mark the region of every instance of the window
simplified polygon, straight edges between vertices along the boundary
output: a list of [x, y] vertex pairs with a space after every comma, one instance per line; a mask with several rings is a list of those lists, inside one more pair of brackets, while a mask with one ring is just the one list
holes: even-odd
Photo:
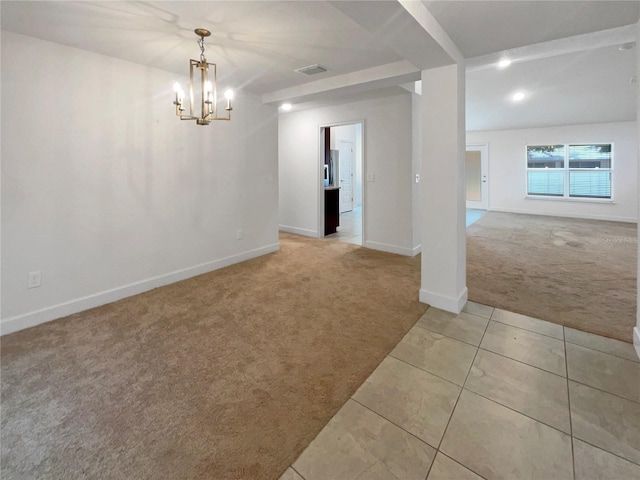
[[561, 145], [527, 146], [527, 195], [570, 198], [611, 199], [612, 144], [571, 144]]

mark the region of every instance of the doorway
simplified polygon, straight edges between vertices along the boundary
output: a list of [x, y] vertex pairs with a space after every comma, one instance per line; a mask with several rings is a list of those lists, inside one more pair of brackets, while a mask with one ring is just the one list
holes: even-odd
[[[363, 194], [363, 126], [362, 122], [331, 125], [321, 128], [321, 134], [320, 138], [324, 140], [321, 150], [320, 161], [321, 171], [327, 171], [326, 178], [324, 172], [321, 179], [323, 194], [321, 203], [324, 208], [321, 217], [325, 223], [324, 237], [338, 241], [360, 245], [364, 245]], [[336, 208], [337, 226], [334, 230], [330, 225], [332, 212], [326, 210]], [[334, 206], [330, 199], [335, 195], [338, 205]], [[333, 195], [331, 190], [337, 190]]]
[[478, 144], [476, 145], [466, 145], [465, 167], [466, 187], [466, 205], [467, 209], [471, 209], [488, 210], [488, 144]]

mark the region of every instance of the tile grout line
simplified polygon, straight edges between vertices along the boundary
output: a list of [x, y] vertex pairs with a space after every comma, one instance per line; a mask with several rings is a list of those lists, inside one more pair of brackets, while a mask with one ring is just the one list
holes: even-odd
[[[549, 371], [535, 365], [530, 364], [503, 354], [481, 347], [482, 341], [484, 338], [484, 334], [488, 328], [489, 325], [492, 320], [488, 319], [489, 320], [478, 345], [473, 344], [442, 333], [437, 332], [426, 327], [421, 326], [416, 323], [414, 326], [430, 332], [467, 345], [472, 346], [505, 358], [512, 360], [521, 364], [526, 365], [530, 367], [535, 368], [544, 372], [552, 374], [562, 378], [568, 378], [553, 372]], [[556, 338], [543, 335], [544, 336], [550, 338], [560, 341], [564, 343], [564, 341]], [[406, 363], [422, 370], [427, 371], [423, 369], [407, 362]], [[524, 329], [520, 329], [527, 331], [531, 333], [538, 333]], [[487, 319], [484, 317], [478, 317], [480, 318]], [[504, 325], [510, 326], [512, 325], [505, 324]], [[565, 353], [565, 361], [566, 359], [566, 351]], [[497, 323], [502, 323], [501, 321]], [[517, 326], [513, 328], [518, 328]], [[588, 348], [587, 346], [583, 348]], [[396, 356], [392, 358], [397, 358]], [[432, 373], [431, 371], [427, 373]]]
[[407, 430], [393, 421], [364, 404], [355, 398], [351, 397], [350, 399], [367, 410], [373, 413], [384, 420], [390, 423], [421, 442], [426, 445], [435, 450], [438, 450], [434, 446], [430, 444], [426, 441], [415, 434]]
[[[472, 360], [468, 371], [459, 393], [457, 397], [453, 408], [439, 442], [436, 451], [436, 457], [438, 452], [441, 452], [441, 446], [446, 434], [449, 427], [451, 421], [454, 415], [461, 396], [464, 389], [464, 385], [467, 380], [476, 358], [479, 351], [479, 344], [475, 353], [473, 360]], [[428, 478], [435, 462], [435, 456], [434, 460], [427, 471], [427, 475], [424, 480], [428, 479]], [[489, 324], [491, 320], [489, 319], [485, 328], [482, 336], [479, 343], [481, 344]], [[458, 463], [466, 468], [468, 468], [461, 463], [456, 461]], [[448, 457], [455, 461], [452, 457]], [[474, 470], [469, 469], [470, 471]]]
[[480, 346], [479, 348], [484, 351], [494, 354], [507, 359], [512, 360], [520, 364], [528, 366], [534, 368], [543, 372], [551, 374], [561, 378], [567, 378], [566, 376], [560, 375], [532, 364], [528, 363], [522, 361], [508, 356]]
[[[528, 363], [513, 358], [508, 356], [482, 347], [478, 347], [482, 350], [516, 362], [556, 376], [593, 389], [616, 397], [633, 403], [640, 404], [640, 402], [603, 389], [577, 380], [569, 377], [567, 372], [567, 376], [563, 376], [556, 373]], [[567, 361], [566, 356], [566, 350], [565, 353], [565, 365]]]
[[[539, 419], [535, 418], [512, 407], [504, 404], [496, 400], [486, 396], [467, 387], [458, 384], [413, 364], [389, 354], [388, 357], [395, 359], [411, 367], [433, 376], [450, 384], [467, 391], [516, 413], [555, 430], [565, 435], [571, 436], [571, 434], [564, 431]], [[549, 373], [566, 380], [566, 378], [527, 364], [523, 364], [531, 367], [546, 373]], [[523, 363], [505, 356], [499, 355], [504, 358], [514, 361], [518, 363]], [[484, 352], [495, 353], [487, 350], [482, 349]], [[470, 370], [475, 361], [475, 357], [471, 365]]]
[[[544, 336], [545, 337], [551, 338], [555, 339], [559, 341], [564, 341], [564, 334], [562, 339], [559, 338], [554, 336], [542, 333], [541, 333], [537, 331], [522, 327], [507, 323], [499, 320], [494, 320], [493, 318], [489, 320], [498, 323], [529, 332]], [[553, 324], [559, 326], [563, 328], [564, 328], [562, 325], [558, 324]], [[533, 319], [536, 320], [540, 320], [538, 319]], [[545, 320], [541, 320], [539, 321], [543, 321]], [[553, 322], [549, 322], [547, 323], [551, 323]]]
[[555, 430], [560, 433], [572, 437], [571, 433], [568, 433], [562, 430], [557, 427], [543, 421], [539, 419], [533, 417], [514, 408], [504, 404], [496, 400], [479, 393], [465, 386], [463, 389], [476, 395], [482, 398], [505, 408], [536, 422], [546, 426]]
[[[636, 360], [631, 359], [620, 355], [604, 351], [600, 349], [590, 347], [574, 342], [565, 339], [565, 342], [569, 344], [604, 354], [612, 356], [616, 358], [625, 360], [629, 361], [633, 363], [640, 363], [640, 359]], [[599, 335], [597, 336], [608, 339], [608, 337], [604, 337]], [[633, 348], [633, 344], [628, 344], [631, 345]], [[592, 335], [597, 335], [596, 333]], [[588, 333], [590, 332], [585, 332]]]
[[293, 466], [292, 464], [290, 467], [290, 468], [304, 480], [306, 480], [306, 478], [296, 470]]
[[443, 336], [449, 339], [454, 340], [477, 348], [480, 346], [469, 342], [462, 340], [456, 338], [445, 334], [445, 333], [436, 332], [436, 331], [423, 326], [419, 325], [417, 323], [413, 326], [436, 334]]
[[407, 361], [392, 355], [390, 352], [388, 356], [403, 363], [419, 370], [451, 384], [459, 388], [463, 388], [462, 385], [456, 383], [452, 381], [434, 373], [427, 370], [419, 366], [413, 364]]
[[639, 467], [640, 467], [640, 463], [625, 457], [618, 454], [605, 449], [602, 447], [594, 444], [588, 441], [578, 437], [572, 437], [572, 439], [578, 440], [598, 450], [616, 457], [622, 460], [630, 463]]
[[588, 384], [580, 381], [578, 381], [572, 378], [567, 377], [567, 380], [575, 383], [579, 385], [585, 386], [592, 389], [597, 391], [603, 393], [610, 395], [625, 401], [631, 402], [631, 403], [640, 405], [640, 401], [636, 401], [620, 395]]
[[487, 480], [487, 478], [479, 474], [479, 473], [465, 465], [456, 460], [450, 456], [439, 450], [438, 451], [439, 453], [448, 458], [452, 461], [460, 465], [464, 468], [470, 471], [476, 475], [480, 478], [484, 480]]
[[563, 336], [563, 342], [565, 357], [566, 384], [567, 388], [567, 399], [569, 411], [569, 421], [571, 446], [572, 462], [572, 469], [573, 479], [576, 480], [576, 466], [574, 444], [574, 440], [572, 420], [571, 401], [571, 397], [569, 388], [569, 373], [568, 360], [567, 345], [564, 325], [562, 328]]
[[[563, 378], [567, 377], [560, 375], [556, 373], [531, 364], [488, 349], [483, 347], [481, 347], [482, 341], [484, 338], [484, 332], [479, 344], [480, 345], [476, 345], [458, 339], [445, 334], [442, 334], [416, 324], [414, 326], [430, 332], [467, 345], [475, 347], [494, 354], [517, 362], [521, 364], [529, 366], [537, 369], [557, 376]], [[488, 328], [490, 321], [485, 328], [485, 333]], [[556, 338], [554, 340], [563, 341]], [[554, 338], [553, 336], [548, 338]]]
[[[465, 390], [464, 387], [472, 369], [480, 349], [478, 346], [469, 367], [469, 369], [462, 384], [462, 387], [454, 405], [452, 412], [448, 420], [437, 448], [438, 451], [440, 451], [441, 446], [452, 419], [454, 415], [461, 396], [463, 391]], [[490, 319], [486, 326], [482, 336], [479, 344], [481, 344], [485, 334], [490, 322]]]

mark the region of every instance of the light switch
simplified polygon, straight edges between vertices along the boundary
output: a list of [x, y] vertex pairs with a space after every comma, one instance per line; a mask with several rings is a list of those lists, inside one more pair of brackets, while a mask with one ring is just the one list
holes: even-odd
[[267, 180], [266, 178], [267, 183], [273, 183], [274, 179], [274, 177], [272, 173], [268, 173], [267, 176]]

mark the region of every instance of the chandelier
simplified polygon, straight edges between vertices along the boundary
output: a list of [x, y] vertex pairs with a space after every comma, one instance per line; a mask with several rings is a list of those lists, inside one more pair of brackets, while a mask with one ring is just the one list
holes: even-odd
[[[197, 125], [208, 125], [214, 120], [230, 120], [231, 104], [231, 100], [233, 97], [233, 93], [230, 89], [225, 92], [225, 96], [227, 103], [225, 108], [226, 112], [226, 116], [218, 117], [217, 96], [217, 77], [216, 64], [207, 62], [204, 53], [204, 38], [210, 36], [212, 33], [205, 29], [198, 28], [193, 31], [201, 38], [197, 41], [201, 51], [200, 60], [190, 59], [189, 113], [185, 115], [184, 98], [185, 93], [177, 81], [174, 85], [175, 99], [173, 103], [176, 107], [176, 115], [182, 120], [196, 120]], [[195, 115], [194, 101], [196, 93], [194, 90], [194, 82], [197, 82], [198, 70], [200, 71], [200, 85], [199, 98], [201, 107], [199, 116]], [[210, 78], [210, 73], [212, 73], [212, 81]]]

